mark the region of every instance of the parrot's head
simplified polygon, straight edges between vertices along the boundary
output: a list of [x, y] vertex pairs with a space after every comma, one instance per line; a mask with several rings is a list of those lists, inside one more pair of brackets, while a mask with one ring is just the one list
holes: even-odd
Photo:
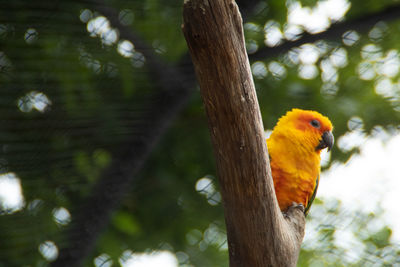
[[280, 118], [273, 132], [278, 131], [280, 136], [285, 136], [298, 146], [310, 151], [314, 151], [318, 153], [324, 148], [328, 148], [328, 151], [333, 147], [334, 139], [332, 132], [333, 128], [331, 121], [326, 117], [316, 111], [296, 109], [293, 109]]

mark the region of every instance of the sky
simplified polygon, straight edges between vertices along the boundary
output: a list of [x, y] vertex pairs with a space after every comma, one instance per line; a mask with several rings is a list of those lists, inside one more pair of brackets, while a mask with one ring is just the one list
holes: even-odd
[[318, 197], [323, 198], [337, 198], [341, 200], [346, 209], [362, 210], [366, 212], [375, 212], [377, 205], [384, 209], [384, 219], [393, 229], [393, 237], [396, 242], [400, 242], [400, 209], [397, 207], [400, 202], [400, 134], [398, 134], [385, 141], [378, 137], [365, 139], [363, 143], [360, 147], [361, 151], [359, 155], [355, 155], [345, 164], [335, 164], [328, 170], [321, 175], [321, 180], [318, 192]]

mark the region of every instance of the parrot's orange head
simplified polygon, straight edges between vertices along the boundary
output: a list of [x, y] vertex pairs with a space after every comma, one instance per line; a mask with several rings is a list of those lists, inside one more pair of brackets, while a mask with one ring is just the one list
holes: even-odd
[[286, 115], [282, 116], [275, 127], [273, 133], [275, 132], [281, 136], [287, 136], [292, 142], [309, 151], [315, 151], [319, 153], [322, 149], [326, 148], [331, 149], [334, 142], [334, 138], [332, 132], [333, 127], [331, 121], [326, 117], [315, 111], [297, 109], [293, 109], [287, 112]]

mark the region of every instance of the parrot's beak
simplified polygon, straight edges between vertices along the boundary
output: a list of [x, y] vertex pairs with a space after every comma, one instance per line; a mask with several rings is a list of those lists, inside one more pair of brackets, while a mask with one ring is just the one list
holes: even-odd
[[331, 131], [325, 131], [322, 136], [322, 140], [321, 138], [320, 142], [316, 148], [316, 150], [320, 150], [326, 148], [328, 148], [328, 151], [330, 151], [334, 143], [334, 139], [333, 135]]

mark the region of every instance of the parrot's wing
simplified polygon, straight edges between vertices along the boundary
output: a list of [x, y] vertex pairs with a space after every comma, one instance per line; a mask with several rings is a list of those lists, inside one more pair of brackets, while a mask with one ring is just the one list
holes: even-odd
[[316, 184], [313, 192], [311, 197], [308, 202], [304, 212], [305, 214], [306, 215], [307, 215], [309, 210], [311, 206], [313, 201], [314, 201], [317, 191], [319, 183], [319, 178], [320, 178], [318, 174], [316, 181]]

